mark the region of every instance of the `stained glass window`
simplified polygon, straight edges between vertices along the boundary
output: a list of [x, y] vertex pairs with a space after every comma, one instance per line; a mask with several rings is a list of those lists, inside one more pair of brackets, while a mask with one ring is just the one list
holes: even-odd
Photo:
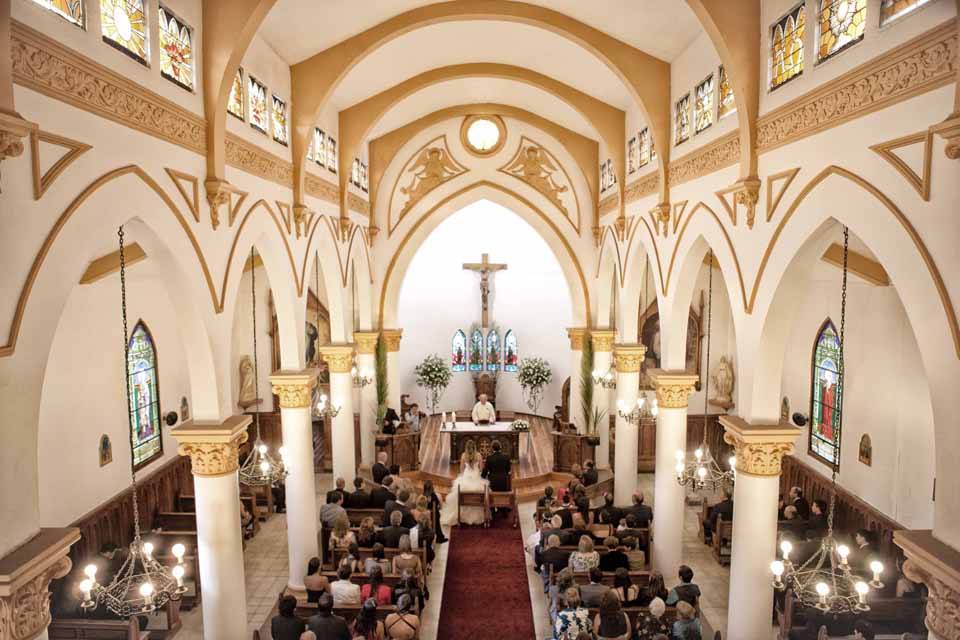
[[147, 61], [147, 27], [142, 0], [100, 0], [102, 36], [104, 41], [143, 63]]
[[354, 159], [352, 163], [351, 170], [350, 182], [355, 186], [359, 187], [360, 181], [360, 162], [358, 159]]
[[736, 110], [735, 100], [733, 90], [726, 72], [725, 67], [721, 65], [718, 71], [718, 87], [719, 91], [718, 102], [718, 119], [725, 117]]
[[328, 135], [327, 140], [326, 167], [333, 173], [337, 174], [337, 145], [336, 141], [333, 137]]
[[867, 0], [820, 0], [819, 34], [818, 39], [818, 60], [824, 60], [848, 46], [857, 42], [863, 38], [866, 18]]
[[628, 174], [634, 174], [638, 168], [639, 150], [637, 137], [633, 137], [628, 140], [627, 146]]
[[468, 359], [469, 371], [482, 371], [484, 363], [483, 361], [484, 343], [482, 332], [478, 329], [472, 333], [470, 340]]
[[85, 23], [84, 0], [32, 0], [37, 4], [58, 15], [70, 22], [84, 28]]
[[267, 92], [266, 87], [258, 81], [251, 75], [248, 80], [248, 91], [249, 113], [250, 123], [252, 127], [264, 133], [268, 133]]
[[313, 155], [311, 159], [321, 166], [325, 166], [326, 152], [326, 137], [323, 131], [318, 128], [315, 128], [312, 143]]
[[133, 454], [133, 463], [136, 468], [142, 467], [154, 458], [162, 454], [162, 443], [160, 427], [157, 356], [153, 340], [149, 330], [143, 322], [138, 321], [128, 342], [129, 398], [129, 423]]
[[643, 128], [638, 135], [638, 150], [639, 156], [638, 167], [646, 166], [645, 165], [651, 162], [651, 138], [649, 128]]
[[503, 363], [504, 371], [509, 372], [518, 372], [518, 345], [516, 335], [512, 329], [507, 331], [504, 338], [503, 357]]
[[275, 141], [286, 146], [288, 142], [287, 115], [287, 108], [285, 102], [273, 94], [272, 99], [272, 111], [273, 137]]
[[369, 190], [368, 173], [368, 165], [365, 163], [361, 163], [360, 168], [360, 187], [366, 194]]
[[161, 5], [159, 9], [159, 48], [161, 75], [187, 89], [192, 91], [194, 87], [194, 63], [192, 43], [192, 33], [190, 27], [185, 24]]
[[499, 371], [501, 364], [501, 356], [499, 332], [492, 330], [487, 334], [486, 345], [486, 368], [490, 371]]
[[801, 3], [776, 23], [771, 30], [770, 83], [771, 88], [776, 88], [802, 73], [804, 62], [804, 48], [803, 41], [805, 29], [805, 5]]
[[691, 116], [690, 111], [690, 94], [688, 93], [677, 101], [675, 109], [675, 144], [679, 145], [689, 139], [690, 135], [690, 120]]
[[712, 74], [695, 87], [695, 132], [700, 133], [712, 125], [714, 118], [714, 75]]
[[457, 330], [452, 339], [451, 352], [451, 367], [453, 371], [466, 371], [467, 353], [466, 336], [462, 330]]
[[814, 347], [811, 378], [811, 398], [809, 448], [810, 454], [828, 464], [834, 465], [839, 458], [840, 426], [840, 409], [842, 402], [842, 380], [840, 376], [840, 348], [839, 337], [833, 324], [828, 318], [820, 328]]
[[883, 26], [892, 21], [902, 16], [906, 15], [923, 6], [929, 3], [932, 0], [881, 0], [880, 11], [880, 25]]
[[243, 93], [243, 70], [241, 66], [237, 71], [234, 78], [229, 97], [227, 108], [228, 113], [242, 120], [245, 120]]

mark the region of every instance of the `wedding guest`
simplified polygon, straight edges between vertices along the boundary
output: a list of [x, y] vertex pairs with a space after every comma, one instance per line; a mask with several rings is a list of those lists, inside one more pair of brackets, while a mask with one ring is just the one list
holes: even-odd
[[389, 573], [392, 569], [392, 562], [385, 558], [385, 551], [384, 546], [378, 542], [373, 544], [371, 551], [371, 555], [364, 560], [364, 572], [368, 574], [372, 573], [374, 567], [379, 567], [382, 573]]
[[421, 586], [423, 585], [424, 571], [419, 557], [412, 553], [411, 543], [409, 535], [405, 534], [400, 537], [398, 545], [399, 553], [393, 557], [393, 573], [399, 574], [408, 571], [417, 578]]
[[650, 606], [653, 600], [658, 598], [665, 601], [668, 596], [668, 592], [665, 586], [665, 581], [663, 575], [658, 571], [651, 571], [647, 584], [642, 591], [638, 602], [639, 606]]
[[875, 636], [875, 632], [870, 622], [866, 620], [860, 619], [854, 623], [854, 632], [853, 636], [854, 640], [874, 640]]
[[409, 528], [401, 526], [403, 515], [400, 511], [394, 511], [391, 515], [390, 526], [381, 529], [378, 533], [378, 541], [382, 543], [386, 548], [398, 548], [401, 537], [405, 536], [409, 536]]
[[427, 498], [430, 510], [432, 515], [431, 518], [433, 529], [436, 533], [436, 544], [446, 543], [447, 539], [443, 533], [440, 524], [440, 512], [442, 508], [442, 501], [440, 497], [436, 492], [432, 480], [427, 479], [423, 485], [423, 495]]
[[593, 524], [593, 515], [591, 511], [589, 499], [585, 496], [577, 496], [575, 500], [575, 510], [573, 513], [573, 524], [575, 528], [578, 524], [584, 527], [588, 527]]
[[278, 606], [278, 614], [271, 619], [271, 635], [274, 640], [298, 640], [306, 628], [306, 623], [295, 615], [295, 611], [297, 604], [296, 598], [289, 595], [285, 595], [280, 600]]
[[589, 570], [589, 583], [585, 585], [581, 585], [579, 589], [582, 605], [588, 608], [596, 608], [600, 606], [603, 598], [610, 588], [602, 583], [603, 573], [597, 566]]
[[333, 501], [325, 504], [321, 507], [319, 516], [322, 524], [325, 528], [333, 529], [337, 519], [342, 516], [347, 518], [347, 514], [342, 505], [344, 497], [342, 493], [335, 493], [333, 497]]
[[631, 625], [627, 614], [623, 611], [620, 599], [613, 593], [609, 591], [603, 596], [600, 606], [600, 611], [595, 617], [593, 623], [593, 631], [597, 640], [629, 640], [631, 636]]
[[357, 543], [357, 539], [350, 527], [349, 519], [345, 512], [338, 517], [334, 523], [333, 530], [330, 535], [329, 544], [331, 549], [340, 549], [347, 548], [352, 544]]
[[585, 469], [583, 472], [582, 479], [583, 485], [588, 486], [594, 485], [598, 483], [598, 472], [593, 461], [587, 461], [585, 464]]
[[393, 477], [388, 473], [383, 478], [379, 486], [374, 487], [370, 493], [370, 503], [369, 508], [376, 509], [383, 509], [389, 500], [394, 500], [396, 496], [391, 489], [393, 482]]
[[420, 619], [416, 614], [411, 612], [413, 605], [413, 601], [409, 595], [404, 594], [398, 599], [396, 612], [388, 614], [384, 622], [387, 638], [394, 640], [412, 640], [417, 637], [420, 625]]
[[337, 571], [338, 580], [330, 584], [330, 593], [333, 599], [333, 606], [357, 605], [361, 604], [360, 586], [352, 583], [350, 579], [353, 572], [349, 566], [345, 565], [341, 565]]
[[632, 496], [632, 505], [627, 511], [636, 517], [636, 528], [648, 528], [653, 518], [653, 512], [651, 508], [645, 504], [645, 496], [642, 490], [637, 490]]
[[695, 637], [699, 638], [702, 631], [700, 621], [696, 616], [696, 611], [693, 605], [685, 601], [680, 601], [677, 605], [677, 619], [674, 623], [672, 631], [674, 640], [686, 640], [688, 631], [693, 629]]
[[420, 517], [429, 517], [431, 516], [428, 498], [424, 495], [420, 495], [413, 501], [414, 505], [411, 511], [415, 521], [419, 521]]
[[364, 601], [360, 611], [351, 626], [353, 640], [384, 640], [385, 635], [383, 622], [379, 621], [377, 617], [377, 602], [372, 598]]
[[547, 485], [544, 489], [544, 494], [537, 500], [537, 508], [550, 508], [554, 506], [555, 502], [554, 489], [551, 485]]
[[556, 577], [554, 583], [548, 588], [549, 610], [552, 624], [556, 622], [559, 611], [564, 607], [563, 596], [569, 588], [577, 589], [574, 574], [569, 568], [564, 568]]
[[347, 494], [344, 507], [348, 509], [365, 509], [370, 507], [370, 493], [364, 489], [364, 480], [360, 476], [356, 476], [353, 481], [354, 487], [354, 492]]
[[373, 517], [366, 517], [360, 522], [359, 530], [356, 534], [356, 540], [359, 546], [366, 548], [374, 545], [377, 538], [377, 533], [375, 523]]
[[686, 602], [694, 607], [697, 606], [701, 593], [699, 587], [692, 582], [694, 575], [693, 569], [686, 565], [681, 565], [677, 573], [682, 583], [672, 588], [666, 601], [667, 606], [675, 605], [679, 602]]
[[649, 604], [648, 610], [639, 616], [636, 623], [637, 640], [655, 640], [660, 636], [666, 637], [671, 631], [663, 618], [666, 608], [664, 601], [660, 598], [654, 598]]
[[307, 620], [307, 625], [310, 631], [314, 633], [315, 637], [325, 640], [351, 640], [348, 626], [343, 618], [333, 614], [334, 601], [331, 595], [323, 593], [318, 602], [318, 612]]
[[630, 560], [621, 543], [615, 536], [609, 536], [604, 540], [604, 544], [607, 548], [608, 552], [600, 557], [599, 566], [602, 571], [607, 572], [614, 572], [619, 568], [629, 569], [630, 565]]
[[600, 557], [598, 552], [594, 550], [594, 546], [592, 538], [586, 534], [580, 537], [578, 545], [578, 550], [570, 554], [568, 565], [574, 572], [584, 572], [588, 571], [592, 568], [599, 566]]
[[382, 451], [377, 454], [377, 461], [371, 468], [373, 482], [378, 485], [382, 484], [385, 477], [390, 474], [386, 463], [388, 459], [388, 454], [384, 451]]
[[410, 498], [410, 492], [405, 489], [399, 490], [395, 500], [389, 500], [385, 503], [384, 508], [383, 526], [389, 526], [391, 523], [391, 513], [398, 512], [402, 514], [401, 526], [409, 528], [415, 527], [415, 521], [408, 505]]
[[361, 598], [365, 601], [368, 599], [373, 598], [378, 605], [389, 606], [392, 602], [392, 591], [390, 587], [384, 583], [383, 569], [378, 565], [373, 565], [369, 574], [368, 582], [361, 586]]
[[407, 570], [401, 574], [401, 578], [394, 590], [394, 599], [398, 602], [405, 594], [409, 597], [413, 603], [417, 604], [419, 610], [423, 610], [425, 599], [424, 593], [420, 586], [418, 578], [411, 571]]
[[592, 626], [589, 619], [589, 611], [581, 605], [579, 593], [576, 588], [568, 588], [563, 596], [564, 608], [558, 612], [554, 626], [554, 640], [576, 640], [581, 632], [592, 633]]
[[805, 520], [809, 519], [810, 515], [810, 504], [804, 496], [803, 490], [798, 486], [793, 486], [790, 491], [790, 504], [796, 508], [796, 514], [800, 519]]
[[358, 573], [362, 572], [364, 565], [359, 549], [359, 547], [355, 542], [350, 544], [347, 550], [347, 554], [342, 557], [339, 563], [339, 566], [348, 566], [353, 573]]
[[404, 421], [412, 433], [419, 433], [420, 429], [420, 420], [421, 418], [418, 404], [415, 403], [410, 405], [407, 412], [404, 417]]
[[629, 571], [643, 571], [646, 567], [646, 555], [643, 551], [639, 549], [639, 540], [635, 537], [630, 536], [621, 539], [629, 561]]
[[596, 522], [603, 524], [609, 524], [615, 527], [619, 524], [622, 514], [621, 510], [614, 506], [614, 498], [612, 494], [608, 493], [603, 493], [604, 506], [597, 511]]
[[640, 596], [640, 588], [632, 583], [628, 569], [620, 568], [615, 571], [613, 591], [624, 606], [633, 606]]
[[327, 492], [326, 497], [326, 503], [332, 503], [334, 496], [338, 493], [343, 496], [346, 496], [345, 485], [345, 479], [342, 477], [337, 477], [335, 481], [335, 488]]
[[313, 557], [308, 561], [307, 573], [304, 579], [304, 583], [307, 594], [307, 601], [311, 603], [315, 603], [319, 601], [320, 596], [330, 592], [330, 584], [328, 580], [321, 572], [322, 568], [322, 564], [319, 557]]
[[570, 553], [560, 548], [560, 540], [557, 535], [551, 534], [547, 541], [547, 548], [541, 552], [540, 557], [542, 571], [545, 579], [549, 579], [550, 574], [558, 575], [563, 569], [569, 566]]

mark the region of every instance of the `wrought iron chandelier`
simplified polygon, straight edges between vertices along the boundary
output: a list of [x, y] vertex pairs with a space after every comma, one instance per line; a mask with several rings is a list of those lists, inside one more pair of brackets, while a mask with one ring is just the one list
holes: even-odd
[[612, 365], [605, 373], [596, 368], [592, 373], [592, 377], [594, 384], [599, 385], [605, 389], [616, 389], [617, 385], [614, 369]]
[[333, 419], [339, 414], [342, 407], [333, 405], [326, 394], [320, 394], [318, 400], [315, 411], [316, 415], [325, 419]]
[[[261, 439], [259, 411], [260, 398], [259, 391], [258, 343], [257, 338], [255, 268], [251, 269], [251, 291], [252, 313], [254, 376], [254, 385], [256, 401], [254, 417], [256, 437], [250, 452], [239, 470], [239, 479], [242, 484], [253, 487], [271, 486], [275, 483], [283, 481], [288, 474], [284, 447], [279, 448], [281, 459], [279, 463], [270, 455], [268, 446]], [[255, 249], [251, 247], [250, 260], [251, 266], [255, 267]]]
[[[81, 604], [82, 610], [89, 611], [102, 604], [115, 615], [123, 618], [154, 611], [172, 600], [178, 600], [186, 590], [183, 581], [184, 573], [183, 558], [186, 549], [182, 543], [174, 544], [171, 550], [178, 561], [172, 569], [162, 565], [153, 557], [154, 545], [141, 539], [133, 442], [132, 436], [130, 440], [131, 491], [134, 528], [134, 537], [129, 546], [129, 552], [119, 571], [108, 585], [102, 585], [97, 580], [97, 566], [93, 564], [87, 565], [84, 570], [86, 578], [80, 582], [79, 587], [83, 597]], [[121, 294], [127, 399], [131, 397], [130, 389], [131, 375], [129, 358], [130, 353], [127, 317], [124, 240], [124, 233], [122, 225], [118, 230], [120, 269]]]
[[701, 446], [696, 449], [692, 458], [688, 458], [683, 450], [676, 451], [676, 477], [679, 484], [694, 491], [708, 490], [714, 493], [723, 488], [731, 486], [735, 479], [736, 456], [729, 456], [727, 469], [722, 468], [712, 454], [707, 443], [707, 432], [709, 421], [708, 408], [712, 322], [713, 264], [713, 252], [711, 248], [709, 255], [707, 330], [706, 369], [706, 382], [704, 390], [704, 416], [703, 439]]
[[[810, 558], [798, 565], [789, 558], [794, 546], [787, 540], [782, 540], [780, 547], [782, 558], [771, 563], [771, 570], [774, 576], [773, 586], [780, 591], [790, 589], [803, 606], [815, 608], [826, 613], [862, 613], [870, 610], [866, 597], [871, 588], [880, 589], [884, 586], [880, 579], [883, 571], [882, 563], [875, 560], [869, 565], [874, 577], [869, 583], [853, 571], [848, 561], [850, 548], [836, 541], [833, 530], [836, 495], [836, 480], [840, 462], [836, 459], [832, 462], [831, 489], [827, 519], [827, 534], [821, 541], [818, 550]], [[845, 321], [847, 290], [849, 230], [844, 225], [843, 232], [844, 243], [843, 254], [840, 333], [839, 338], [838, 386], [842, 388], [845, 372], [844, 350], [845, 342]], [[837, 409], [838, 427], [833, 430], [833, 445], [837, 447], [842, 426], [843, 412], [843, 396], [838, 394], [839, 399]]]
[[373, 382], [373, 374], [367, 370], [361, 371], [355, 366], [351, 370], [351, 375], [353, 382], [353, 386], [357, 388], [362, 389]]

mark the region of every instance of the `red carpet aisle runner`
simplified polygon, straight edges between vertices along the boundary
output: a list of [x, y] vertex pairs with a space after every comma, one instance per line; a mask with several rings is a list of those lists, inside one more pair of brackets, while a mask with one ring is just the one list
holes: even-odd
[[499, 516], [489, 530], [473, 527], [453, 527], [449, 544], [437, 640], [535, 640], [535, 634], [521, 531], [511, 527], [508, 519]]

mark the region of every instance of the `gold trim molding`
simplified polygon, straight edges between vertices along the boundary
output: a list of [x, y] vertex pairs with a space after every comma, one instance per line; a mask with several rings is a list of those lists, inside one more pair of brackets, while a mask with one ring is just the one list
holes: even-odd
[[379, 337], [379, 333], [375, 331], [357, 331], [353, 333], [354, 341], [356, 345], [358, 354], [365, 355], [375, 354], [377, 342]]
[[247, 428], [252, 422], [251, 415], [237, 415], [229, 418], [222, 423], [188, 420], [170, 431], [178, 442], [178, 454], [191, 458], [191, 467], [193, 475], [199, 477], [216, 477], [236, 472], [239, 467], [239, 446], [248, 440]]
[[[924, 201], [929, 201], [930, 195], [932, 168], [932, 148], [933, 128], [870, 146], [869, 148], [890, 164], [917, 192]], [[921, 176], [910, 165], [894, 152], [898, 149], [915, 145], [923, 143]]]
[[698, 375], [684, 372], [672, 372], [659, 369], [649, 370], [649, 374], [655, 385], [657, 399], [659, 408], [687, 408], [689, 396], [694, 390], [696, 382], [700, 379]]
[[613, 354], [617, 373], [639, 373], [645, 357], [646, 350], [646, 346], [642, 344], [615, 344], [613, 350]]
[[780, 476], [783, 457], [794, 452], [794, 444], [802, 430], [787, 423], [768, 425], [752, 425], [739, 416], [721, 415], [718, 420], [725, 429], [724, 441], [734, 447], [736, 458], [736, 472], [767, 477]]
[[303, 371], [277, 371], [269, 377], [273, 394], [278, 395], [278, 402], [281, 408], [307, 408], [311, 406], [312, 392], [317, 383], [318, 369], [307, 369]]
[[334, 345], [327, 345], [319, 347], [319, 353], [322, 358], [328, 365], [331, 374], [350, 374], [354, 361], [354, 345], [350, 344], [336, 344]]
[[[59, 176], [78, 158], [92, 148], [91, 145], [43, 131], [38, 128], [31, 131], [30, 137], [34, 194], [34, 200], [39, 200]], [[57, 161], [43, 173], [41, 165], [41, 142], [60, 147], [67, 150]]]
[[398, 352], [400, 348], [400, 344], [403, 331], [402, 329], [383, 329], [381, 333], [383, 337], [387, 352]]
[[906, 559], [902, 569], [905, 576], [915, 582], [922, 582], [928, 587], [928, 597], [924, 622], [928, 630], [943, 640], [960, 640], [960, 552], [935, 538], [930, 530], [896, 530], [894, 534], [894, 543], [903, 549]]
[[616, 331], [612, 329], [591, 329], [589, 333], [593, 344], [594, 352], [611, 352], [616, 338]]
[[614, 192], [603, 198], [599, 202], [597, 206], [599, 216], [601, 217], [618, 209], [619, 201], [619, 192]]

